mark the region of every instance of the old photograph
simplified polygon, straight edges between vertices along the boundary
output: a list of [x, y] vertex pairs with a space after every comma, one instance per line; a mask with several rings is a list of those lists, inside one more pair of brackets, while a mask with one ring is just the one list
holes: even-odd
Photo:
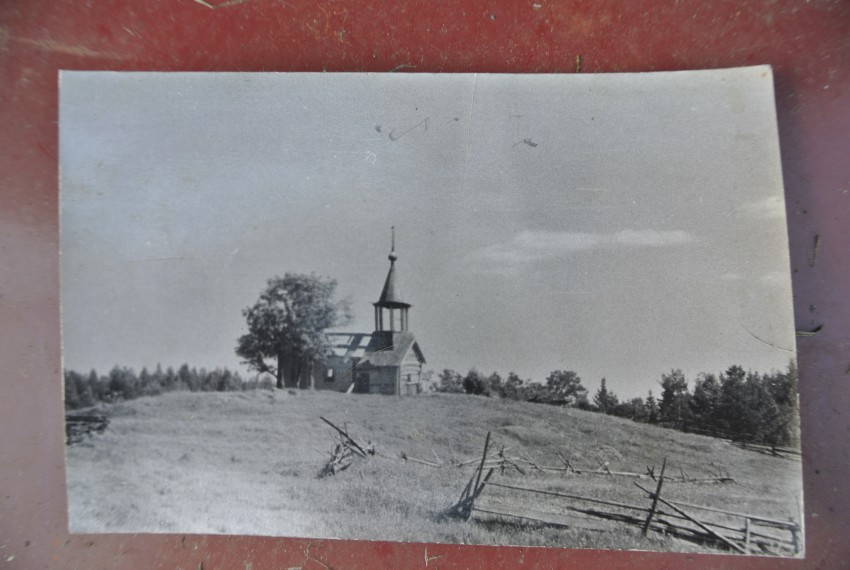
[[466, 74], [62, 72], [60, 79], [60, 254], [68, 523], [73, 533], [194, 533], [687, 552], [792, 557], [804, 556], [803, 506], [794, 323], [785, 208], [771, 68], [756, 68], [628, 74], [508, 75]]

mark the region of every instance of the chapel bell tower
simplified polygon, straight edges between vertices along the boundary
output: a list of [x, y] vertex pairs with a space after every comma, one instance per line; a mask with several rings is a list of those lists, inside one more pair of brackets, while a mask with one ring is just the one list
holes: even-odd
[[406, 332], [408, 328], [408, 311], [411, 305], [403, 301], [398, 285], [396, 274], [395, 263], [398, 258], [395, 252], [394, 229], [393, 225], [392, 230], [392, 238], [391, 251], [389, 255], [390, 267], [383, 289], [378, 302], [374, 303], [375, 311], [375, 332]]

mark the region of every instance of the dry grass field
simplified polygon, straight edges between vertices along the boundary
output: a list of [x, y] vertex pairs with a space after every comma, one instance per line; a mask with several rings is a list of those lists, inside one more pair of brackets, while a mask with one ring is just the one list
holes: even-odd
[[[429, 394], [411, 399], [321, 392], [257, 391], [230, 393], [173, 393], [101, 407], [111, 422], [106, 431], [67, 449], [67, 464], [70, 525], [72, 532], [218, 533], [407, 541], [687, 551], [710, 551], [714, 549], [655, 533], [643, 538], [638, 527], [560, 511], [558, 499], [488, 488], [477, 502], [483, 507], [557, 518], [567, 526], [555, 527], [511, 519], [435, 522], [435, 514], [456, 502], [475, 465], [458, 466], [450, 464], [480, 457], [486, 433], [491, 430], [493, 445], [527, 453], [542, 465], [559, 465], [559, 452], [579, 468], [598, 469], [603, 460], [612, 471], [643, 471], [667, 458], [669, 475], [709, 476], [718, 469], [728, 472], [735, 482], [711, 484], [667, 482], [665, 498], [799, 522], [800, 462], [743, 450], [721, 440], [681, 433], [579, 410], [464, 395]], [[508, 472], [493, 479], [502, 482], [648, 506], [648, 498], [627, 477]], [[347, 428], [357, 440], [374, 442], [378, 455], [366, 461], [357, 458], [346, 472], [320, 480], [316, 476], [333, 444], [331, 429], [320, 421], [319, 415]], [[410, 456], [445, 463], [439, 468], [399, 459], [402, 452]], [[648, 478], [640, 484], [654, 486]]]

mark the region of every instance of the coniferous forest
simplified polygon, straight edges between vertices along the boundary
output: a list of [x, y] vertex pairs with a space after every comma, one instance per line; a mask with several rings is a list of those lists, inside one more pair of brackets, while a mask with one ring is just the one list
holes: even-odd
[[70, 370], [64, 370], [65, 392], [65, 408], [70, 410], [90, 407], [98, 403], [107, 403], [124, 400], [130, 400], [144, 396], [152, 396], [173, 391], [209, 392], [238, 391], [258, 389], [271, 389], [274, 385], [270, 377], [245, 380], [238, 373], [225, 368], [217, 368], [212, 370], [191, 368], [185, 363], [175, 371], [173, 367], [163, 368], [159, 365], [151, 372], [145, 367], [137, 374], [132, 368], [115, 366], [105, 375], [98, 375], [94, 369], [86, 375]]
[[651, 389], [645, 398], [639, 397], [621, 401], [615, 393], [608, 389], [604, 377], [592, 398], [575, 372], [560, 370], [552, 372], [543, 383], [522, 379], [511, 371], [506, 378], [495, 372], [487, 376], [472, 368], [466, 375], [445, 368], [431, 386], [434, 391], [471, 394], [572, 407], [622, 417], [638, 422], [655, 424], [664, 427], [763, 445], [799, 447], [799, 430], [796, 363], [792, 360], [785, 370], [766, 373], [746, 371], [740, 366], [732, 365], [719, 374], [699, 373], [691, 387], [683, 372], [676, 368], [660, 376], [658, 396]]

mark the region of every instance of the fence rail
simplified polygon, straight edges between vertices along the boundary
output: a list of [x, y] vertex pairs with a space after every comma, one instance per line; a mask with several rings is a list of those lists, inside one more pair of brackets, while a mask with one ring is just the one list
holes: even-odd
[[[472, 519], [474, 513], [527, 520], [554, 526], [568, 525], [543, 518], [537, 513], [507, 512], [489, 504], [482, 506], [477, 503], [487, 487], [517, 493], [555, 497], [572, 502], [559, 507], [564, 510], [581, 513], [606, 520], [641, 526], [644, 536], [650, 530], [662, 532], [705, 545], [712, 544], [742, 554], [754, 553], [756, 548], [769, 554], [800, 553], [801, 547], [800, 525], [793, 521], [785, 521], [760, 515], [733, 511], [662, 498], [664, 482], [671, 479], [665, 473], [667, 466], [666, 457], [657, 478], [652, 468], [647, 470], [656, 482], [655, 491], [648, 490], [635, 481], [635, 485], [651, 499], [649, 507], [569, 493], [490, 480], [499, 466], [487, 458], [491, 445], [491, 435], [488, 431], [482, 456], [456, 504], [441, 513], [440, 518]], [[726, 521], [716, 521], [698, 517], [689, 511], [696, 510], [741, 520], [742, 526], [736, 526]], [[596, 505], [642, 514], [638, 516], [621, 512], [598, 510], [589, 505]], [[790, 533], [788, 538], [756, 528], [763, 527]], [[504, 447], [500, 455], [504, 458]], [[567, 469], [570, 463], [565, 460]]]

